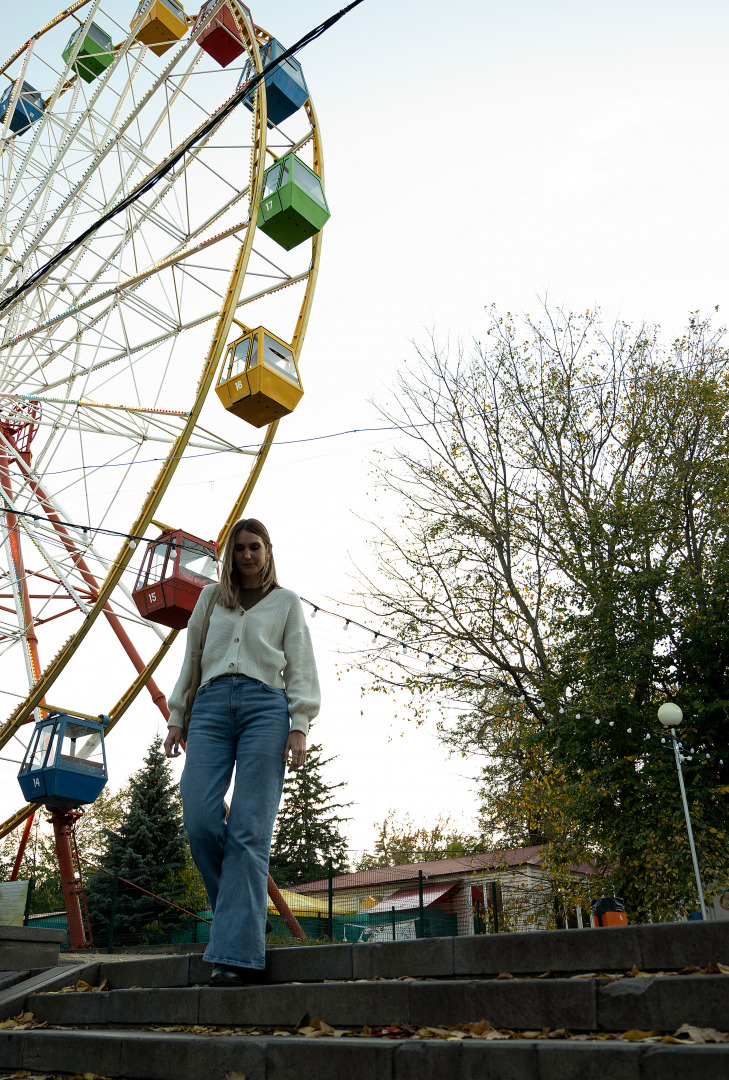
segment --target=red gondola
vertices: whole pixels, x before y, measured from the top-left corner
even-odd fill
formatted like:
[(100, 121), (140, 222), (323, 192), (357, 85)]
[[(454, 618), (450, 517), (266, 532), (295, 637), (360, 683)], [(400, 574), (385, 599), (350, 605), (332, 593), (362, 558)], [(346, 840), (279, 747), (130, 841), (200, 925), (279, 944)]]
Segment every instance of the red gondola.
[(133, 592), (133, 598), (142, 617), (175, 629), (185, 629), (200, 594), (205, 586), (217, 581), (217, 542), (205, 541), (185, 531), (169, 529), (148, 544)]
[[(240, 16), (236, 17), (226, 3), (220, 4), (220, 0), (205, 0), (201, 8), (191, 34), (196, 43), (223, 67), (242, 54), (245, 48), (241, 34)], [(243, 3), (238, 3), (236, 7), (245, 11), (250, 26), (253, 26), (250, 10)], [(206, 19), (210, 19), (202, 29), (198, 29)], [(211, 9), (215, 13), (210, 17)]]

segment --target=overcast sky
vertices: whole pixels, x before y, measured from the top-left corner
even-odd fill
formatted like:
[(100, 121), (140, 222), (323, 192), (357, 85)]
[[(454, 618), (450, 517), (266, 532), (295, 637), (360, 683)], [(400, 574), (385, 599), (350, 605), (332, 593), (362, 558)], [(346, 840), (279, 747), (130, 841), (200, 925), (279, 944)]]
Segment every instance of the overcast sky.
[[(480, 336), (490, 305), (534, 313), (541, 297), (579, 311), (599, 303), (606, 319), (659, 322), (668, 337), (679, 332), (690, 309), (727, 311), (727, 101), (727, 4), (709, 0), (611, 3), (457, 0), (448, 3), (366, 0), (300, 57), (323, 133), (327, 194), (333, 215), (325, 230), (319, 285), (300, 366), (306, 394), (295, 414), (284, 421), (249, 510), (271, 528), (281, 582), (318, 604), (362, 617), (345, 603), (355, 586), (352, 561), (366, 566), (374, 507), (368, 475), (374, 449), (392, 449), (392, 435), (374, 432), (318, 439), (377, 423), (370, 399), (383, 400), (412, 347), (432, 326), (445, 338)], [(357, 672), (337, 676), (338, 650), (370, 639), (343, 634), (341, 624), (319, 615), (311, 624), (322, 679), (323, 709), (313, 734), (337, 760), (329, 769), (331, 781), (346, 780), (353, 806), (349, 834), (353, 848), (365, 847), (390, 807), (430, 824), (441, 811), (472, 825), (473, 799), (466, 762), (446, 759), (429, 724), (415, 730), (398, 698), (362, 698)], [(137, 768), (158, 721), (151, 706), (141, 702), (109, 740), (112, 787)], [(330, 0), (252, 4), (254, 19), (288, 45), (337, 8)], [(60, 8), (46, 0), (9, 5), (3, 21), (5, 51), (9, 53)], [(194, 503), (196, 485), (215, 483), (202, 472), (177, 493), (180, 516)], [(179, 666), (179, 650), (160, 671), (159, 682), (169, 694)], [(21, 803), (10, 793), (7, 813)]]

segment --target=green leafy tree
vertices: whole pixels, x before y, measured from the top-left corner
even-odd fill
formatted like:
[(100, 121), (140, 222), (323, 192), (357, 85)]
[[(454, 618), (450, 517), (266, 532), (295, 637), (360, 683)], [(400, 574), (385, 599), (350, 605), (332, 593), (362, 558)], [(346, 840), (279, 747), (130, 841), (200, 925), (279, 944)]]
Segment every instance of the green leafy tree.
[(108, 873), (98, 872), (88, 877), (87, 897), (95, 940), (104, 941), (108, 938), (114, 872), (140, 889), (119, 882), (113, 939), (118, 943), (137, 938), (143, 932), (151, 941), (163, 933), (164, 924), (180, 923), (180, 913), (141, 891), (141, 888), (184, 907), (189, 891), (189, 862), (179, 792), (162, 749), (161, 739), (157, 736), (150, 746), (142, 767), (130, 780), (128, 806), (117, 831), (105, 830), (106, 846), (98, 865)]
[(696, 895), (673, 758), (655, 714), (664, 699), (677, 700), (687, 717), (682, 732), (688, 794), (704, 880), (710, 890), (729, 886), (729, 715), (726, 691), (729, 657), (729, 443), (729, 382), (724, 332), (693, 315), (682, 337), (664, 346), (656, 329), (619, 324), (606, 331), (596, 314), (547, 313), (542, 322), (494, 313), (486, 338), (453, 356), (434, 341), (400, 381), (396, 407), (382, 415), (402, 429), (401, 449), (377, 469), (378, 482), (398, 508), (398, 527), (383, 526), (377, 546), (378, 571), (363, 580), (365, 605), (382, 617), (409, 652), (397, 655), (387, 642), (365, 662), (383, 693), (393, 684), (411, 689), (415, 718), (434, 705), (442, 706), (441, 736), (451, 752), (481, 756), (484, 833), (509, 845), (539, 837), (556, 875), (587, 858), (605, 876), (604, 887), (625, 894), (634, 917), (669, 917), (696, 907)]
[(464, 834), (449, 815), (441, 815), (432, 827), (417, 825), (408, 814), (398, 821), (395, 811), (391, 809), (381, 824), (376, 827), (378, 831), (373, 853), (364, 853), (358, 864), (358, 870), (439, 860), (484, 851), (482, 840), (475, 836)]
[(330, 784), (324, 778), (323, 771), (335, 758), (322, 759), (323, 747), (313, 743), (308, 749), (305, 766), (288, 775), (284, 782), (283, 802), (277, 817), (269, 865), (271, 875), (279, 886), (290, 887), (322, 877), (328, 870), (328, 858), (332, 858), (334, 874), (340, 874), (348, 872), (346, 841), (341, 832), (341, 826), (348, 820), (339, 813), (353, 804), (337, 802), (335, 793), (346, 786), (345, 782)]
[[(31, 911), (35, 913), (63, 909), (64, 903), (60, 882), (53, 830), (48, 817), (48, 812), (41, 808), (35, 814), (19, 873), (21, 879), (34, 878)], [(75, 828), (77, 846), (81, 862), (82, 876), (86, 878), (106, 845), (105, 831), (119, 827), (128, 799), (128, 788), (123, 788), (113, 794), (104, 789), (94, 803), (86, 807)], [(0, 843), (0, 872), (4, 881), (9, 879), (15, 860), (23, 829), (23, 824)]]

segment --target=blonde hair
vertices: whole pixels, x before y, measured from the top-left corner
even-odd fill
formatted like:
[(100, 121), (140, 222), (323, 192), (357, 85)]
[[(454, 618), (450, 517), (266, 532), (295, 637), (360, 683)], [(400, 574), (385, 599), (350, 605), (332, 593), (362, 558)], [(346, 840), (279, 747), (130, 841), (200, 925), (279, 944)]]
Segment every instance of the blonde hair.
[(271, 540), (267, 529), (259, 520), (250, 518), (240, 520), (232, 527), (224, 549), (220, 577), (221, 594), (220, 601), (225, 608), (235, 608), (240, 601), (241, 579), (234, 560), (234, 548), (238, 534), (242, 531), (250, 532), (261, 538), (267, 548), (267, 558), (261, 573), (260, 586), (264, 588), (278, 584), (275, 565), (271, 549)]

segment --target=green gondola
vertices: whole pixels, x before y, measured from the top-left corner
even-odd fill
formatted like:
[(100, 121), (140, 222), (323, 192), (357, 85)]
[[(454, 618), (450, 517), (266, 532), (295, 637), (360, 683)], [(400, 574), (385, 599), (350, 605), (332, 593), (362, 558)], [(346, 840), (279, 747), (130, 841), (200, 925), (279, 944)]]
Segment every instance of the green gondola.
[[(114, 59), (114, 50), (111, 37), (102, 29), (94, 21), (88, 27), (72, 67), (81, 78), (90, 83), (100, 76), (112, 63)], [(67, 63), (79, 38), (83, 33), (84, 26), (80, 26), (72, 35), (62, 54), (63, 59)]]
[(290, 250), (320, 231), (330, 217), (330, 213), (320, 178), (291, 152), (283, 157), (266, 171), (257, 224), (258, 228), (286, 250)]

